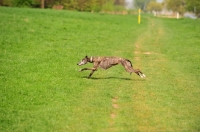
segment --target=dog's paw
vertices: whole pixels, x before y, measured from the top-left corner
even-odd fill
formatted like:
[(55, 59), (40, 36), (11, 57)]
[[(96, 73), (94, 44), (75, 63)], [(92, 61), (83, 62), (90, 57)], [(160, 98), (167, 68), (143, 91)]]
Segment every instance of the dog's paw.
[(147, 77), (143, 74), (139, 74), (139, 75), (141, 78), (145, 78)]
[(146, 77), (146, 75), (144, 74), (142, 74), (145, 79)]
[(84, 69), (80, 69), (79, 72), (82, 72), (83, 70)]

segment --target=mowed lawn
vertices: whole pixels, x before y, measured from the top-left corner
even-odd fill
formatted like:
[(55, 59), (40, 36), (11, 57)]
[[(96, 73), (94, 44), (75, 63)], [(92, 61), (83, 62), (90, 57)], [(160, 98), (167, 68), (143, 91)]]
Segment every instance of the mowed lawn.
[[(196, 132), (200, 131), (200, 33), (200, 20), (155, 18), (151, 16), (142, 14), (142, 20), (141, 24), (137, 24), (137, 15), (115, 15), (66, 11), (14, 8), (8, 8), (0, 7), (0, 98), (1, 102), (0, 109), (0, 131), (62, 131), (79, 132), (84, 131), (115, 132), (119, 131), (130, 132), (138, 131), (143, 132), (149, 131), (178, 132), (182, 131)], [(116, 66), (105, 71), (100, 69), (94, 73), (91, 79), (86, 79), (90, 71), (79, 72), (79, 69), (86, 67), (92, 67), (92, 63), (80, 67), (76, 65), (85, 55), (92, 56), (117, 56), (126, 58), (132, 61), (134, 67), (141, 69), (147, 77), (145, 80), (133, 73), (132, 76), (124, 70), (122, 66)]]

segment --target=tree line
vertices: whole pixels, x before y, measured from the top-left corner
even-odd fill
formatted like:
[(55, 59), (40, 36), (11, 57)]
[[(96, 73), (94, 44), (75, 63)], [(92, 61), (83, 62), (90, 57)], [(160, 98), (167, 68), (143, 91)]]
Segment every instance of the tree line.
[(86, 11), (96, 11), (96, 12), (100, 11), (105, 8), (105, 9), (110, 10), (114, 7), (118, 7), (124, 8), (125, 6), (125, 0), (0, 0), (0, 5), (5, 6), (20, 7), (24, 7), (41, 8), (51, 8), (56, 5), (57, 6), (63, 6), (63, 8), (69, 10)]
[[(119, 11), (126, 10), (126, 4), (127, 4), (126, 0), (0, 0), (0, 5), (2, 6), (21, 7), (42, 8), (51, 8), (56, 5), (61, 6), (65, 9), (69, 10), (84, 11), (94, 12), (105, 11)], [(189, 11), (193, 12), (197, 14), (200, 14), (200, 0), (165, 0), (161, 3), (156, 2), (156, 0), (133, 0), (133, 9), (137, 9), (139, 8), (143, 10), (144, 11), (160, 11), (164, 8), (183, 14), (185, 11)]]
[(177, 12), (183, 15), (184, 13), (185, 12), (190, 11), (188, 12), (192, 12), (199, 16), (200, 18), (200, 0), (163, 0), (163, 2), (162, 3), (158, 3), (154, 0), (150, 0), (152, 1), (149, 1), (148, 5), (146, 9), (146, 10), (151, 11), (160, 11), (164, 9), (171, 11)]

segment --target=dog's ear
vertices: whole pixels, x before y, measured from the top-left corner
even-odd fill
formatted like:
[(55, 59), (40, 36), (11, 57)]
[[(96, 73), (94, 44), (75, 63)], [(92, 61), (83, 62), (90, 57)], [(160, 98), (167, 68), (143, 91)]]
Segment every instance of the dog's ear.
[(87, 54), (85, 57), (86, 58), (88, 58)]

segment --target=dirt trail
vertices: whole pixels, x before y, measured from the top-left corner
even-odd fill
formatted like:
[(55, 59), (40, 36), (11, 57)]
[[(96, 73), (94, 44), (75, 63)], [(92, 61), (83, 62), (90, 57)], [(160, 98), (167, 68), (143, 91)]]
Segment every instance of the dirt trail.
[(196, 91), (191, 92), (195, 85), (190, 76), (192, 75), (186, 73), (181, 70), (179, 66), (173, 64), (178, 64), (166, 53), (164, 48), (168, 41), (168, 29), (164, 26), (165, 22), (161, 19), (149, 18), (147, 27), (144, 33), (138, 36), (137, 40), (134, 42), (135, 50), (133, 51), (134, 55), (134, 60), (133, 62), (134, 68), (138, 68), (148, 77), (145, 79), (138, 79), (137, 76), (131, 76), (133, 81), (122, 82), (121, 86), (122, 92), (118, 93), (117, 96), (110, 99), (112, 109), (109, 116), (109, 126), (106, 130), (110, 132), (117, 131), (125, 131), (152, 132), (161, 131), (165, 132), (170, 131), (189, 131), (193, 126), (192, 124), (196, 123), (197, 124), (199, 120), (195, 120), (197, 116), (197, 111), (199, 111), (199, 107), (191, 103), (196, 102), (196, 104), (199, 103), (196, 99)]
[[(147, 19), (151, 22), (150, 23), (148, 26), (147, 30), (141, 35), (140, 35), (135, 43), (135, 50), (134, 52), (135, 56), (134, 60), (137, 62), (138, 60), (139, 62), (142, 54), (149, 55), (158, 54), (160, 54), (151, 50), (148, 50), (144, 51), (143, 47), (149, 39), (154, 39), (154, 43), (153, 48), (154, 48), (159, 45), (159, 40), (164, 34), (164, 32), (161, 26), (155, 26), (154, 21), (151, 20), (151, 19)], [(153, 31), (155, 35), (152, 34)]]
[(111, 131), (116, 131), (116, 129), (115, 126), (114, 128), (115, 124), (116, 119), (115, 119), (117, 116), (117, 109), (119, 108), (118, 99), (119, 99), (116, 95), (116, 97), (111, 98), (112, 108), (112, 110), (110, 114), (109, 127), (108, 131), (110, 132)]
[[(112, 110), (111, 110), (109, 122), (109, 127), (106, 131), (112, 132), (115, 131), (119, 131), (117, 127), (116, 128), (116, 124), (120, 122), (119, 120), (122, 115), (118, 115), (123, 109), (124, 106), (127, 107), (127, 105), (130, 105), (130, 109), (134, 107), (134, 118), (137, 118), (137, 125), (136, 123), (137, 128), (133, 128), (135, 129), (142, 132), (149, 131), (153, 131), (157, 130), (153, 127), (149, 127), (151, 126), (148, 121), (142, 119), (144, 119), (149, 118), (152, 113), (151, 112), (151, 107), (148, 105), (147, 100), (148, 100), (147, 95), (149, 96), (149, 94), (153, 96), (155, 94), (146, 92), (144, 88), (143, 80), (139, 80), (141, 81), (134, 81), (134, 88), (137, 88), (137, 93), (133, 95), (132, 100), (134, 102), (130, 102), (126, 104), (119, 104), (119, 101), (120, 97), (116, 96), (112, 98), (111, 99)], [(162, 29), (161, 26), (157, 28), (155, 25), (153, 20), (149, 19), (150, 24), (149, 24), (147, 29), (145, 33), (140, 35), (137, 40), (134, 44), (135, 48), (134, 55), (134, 60), (135, 68), (136, 68), (140, 67), (143, 72), (144, 63), (142, 59), (142, 56), (146, 55), (147, 56), (155, 56), (160, 55), (159, 50), (155, 51), (151, 49), (145, 49), (144, 46), (148, 40), (149, 39), (155, 39), (154, 42), (153, 49), (158, 46), (159, 40), (163, 35), (164, 34)], [(152, 37), (152, 33), (150, 32), (155, 32), (156, 36), (157, 37)], [(164, 59), (162, 58), (156, 57), (160, 60)], [(132, 86), (132, 82), (128, 82), (131, 84)], [(148, 78), (148, 73), (147, 75), (147, 80)], [(132, 116), (133, 116), (133, 115), (129, 115)]]
[[(147, 80), (148, 82), (148, 76), (151, 73), (145, 73), (146, 72), (142, 70), (145, 65), (145, 63), (142, 59), (143, 56), (146, 56), (150, 58), (152, 56), (158, 59), (159, 60), (163, 60), (165, 59), (158, 56), (160, 56), (159, 49), (159, 39), (163, 37), (164, 33), (162, 27), (163, 26), (155, 26), (154, 20), (148, 19), (149, 23), (148, 27), (144, 33), (138, 37), (137, 41), (135, 43), (134, 59), (135, 61), (134, 63), (138, 65), (136, 66), (141, 68), (141, 69), (144, 73), (147, 77), (146, 81)], [(149, 131), (156, 131), (156, 129), (149, 121), (151, 117), (152, 113), (152, 109), (150, 105), (148, 104), (148, 100), (149, 96), (154, 96), (154, 93), (150, 93), (144, 89), (144, 83), (140, 82), (136, 82), (138, 83), (134, 83), (134, 87), (137, 88), (139, 88), (140, 89), (136, 91), (137, 93), (133, 95), (134, 105), (134, 113), (137, 119), (137, 130), (142, 132)], [(152, 48), (150, 49), (146, 49), (145, 45), (150, 43), (148, 43), (149, 40), (155, 42), (152, 44)], [(153, 65), (153, 64), (149, 66), (155, 67)], [(155, 37), (154, 35), (155, 33)]]

